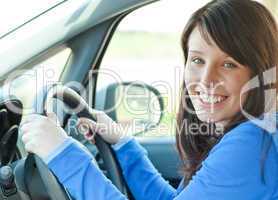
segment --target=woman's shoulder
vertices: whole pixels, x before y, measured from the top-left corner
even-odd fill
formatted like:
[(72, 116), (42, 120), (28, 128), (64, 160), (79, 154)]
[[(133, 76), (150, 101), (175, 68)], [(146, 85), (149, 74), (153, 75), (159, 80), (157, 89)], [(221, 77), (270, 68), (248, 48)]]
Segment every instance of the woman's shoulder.
[(277, 113), (271, 114), (266, 114), (258, 118), (254, 118), (241, 123), (232, 129), (224, 135), (218, 145), (222, 145), (227, 143), (246, 144), (243, 146), (249, 145), (253, 148), (257, 149), (260, 148), (262, 143), (266, 140), (272, 141), (272, 142), (275, 146), (274, 138), (278, 136), (277, 121), (277, 117), (278, 117)]
[(265, 133), (264, 129), (249, 121), (246, 121), (228, 132), (222, 138), (219, 143), (214, 146), (207, 157), (202, 164), (204, 170), (207, 176), (214, 177), (212, 182), (219, 182), (219, 184), (223, 184), (223, 179), (225, 179), (227, 185), (235, 184), (255, 186), (261, 185), (262, 165), (264, 166), (266, 174), (266, 181), (268, 186), (271, 185), (270, 189), (276, 187), (278, 180), (278, 156), (271, 134)]
[(208, 186), (209, 190), (216, 190), (221, 193), (230, 193), (232, 190), (245, 196), (247, 192), (251, 192), (253, 196), (271, 196), (278, 191), (277, 189), (278, 183), (278, 155), (273, 142), (272, 135), (268, 133), (261, 127), (251, 121), (247, 121), (240, 124), (225, 134), (219, 142), (219, 143), (214, 146), (207, 157), (202, 163), (201, 169), (197, 172), (195, 177), (193, 177), (193, 183), (199, 183)]
[(247, 165), (257, 164), (261, 162), (262, 156), (267, 150), (266, 155), (269, 160), (268, 164), (273, 166), (277, 166), (278, 171), (278, 150), (276, 146), (274, 141), (274, 137), (277, 136), (277, 129), (271, 133), (262, 126), (251, 120), (249, 120), (242, 123), (235, 127), (225, 134), (219, 142), (213, 147), (209, 153), (209, 159), (217, 160), (219, 159), (221, 160), (216, 162), (225, 162), (229, 163), (234, 161), (238, 164)]
[(271, 173), (278, 175), (278, 153), (274, 140), (274, 135), (277, 135), (277, 127), (275, 133), (270, 133), (263, 127), (255, 123), (251, 120), (249, 120), (240, 124), (225, 134), (217, 145), (214, 146), (210, 152), (207, 161), (212, 161), (226, 166), (232, 170), (233, 168), (242, 169), (237, 171), (242, 173), (242, 175), (251, 171), (255, 172), (259, 172), (261, 167), (261, 163), (265, 158), (265, 162), (266, 168), (270, 169)]

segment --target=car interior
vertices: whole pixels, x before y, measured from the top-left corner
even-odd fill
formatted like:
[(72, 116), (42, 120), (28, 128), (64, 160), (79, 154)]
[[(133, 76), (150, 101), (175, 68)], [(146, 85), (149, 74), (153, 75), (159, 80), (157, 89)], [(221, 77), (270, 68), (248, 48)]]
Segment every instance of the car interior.
[[(107, 176), (129, 199), (134, 199), (129, 191), (122, 176), (118, 163), (110, 146), (96, 135), (96, 146), (88, 142), (80, 135), (74, 135), (69, 128), (77, 117), (84, 116), (94, 119), (90, 109), (109, 110), (108, 115), (117, 122), (119, 115), (113, 108), (117, 98), (116, 92), (120, 88), (132, 86), (131, 91), (135, 92), (145, 88), (155, 99), (161, 113), (151, 116), (144, 116), (138, 122), (144, 125), (144, 129), (135, 133), (139, 142), (147, 149), (149, 157), (158, 170), (168, 182), (176, 188), (182, 177), (178, 172), (180, 162), (176, 150), (173, 136), (155, 137), (147, 137), (139, 136), (154, 128), (163, 119), (164, 100), (158, 90), (148, 84), (137, 82), (141, 80), (112, 83), (97, 91), (97, 85), (102, 80), (98, 79), (99, 74), (98, 70), (111, 40), (119, 24), (127, 15), (140, 8), (151, 4), (156, 1), (145, 0), (119, 1), (115, 4), (112, 0), (104, 0), (92, 1), (86, 0), (84, 1), (61, 1), (46, 11), (7, 33), (0, 36), (0, 43), (4, 50), (0, 52), (2, 60), (0, 73), (1, 77), (1, 89), (0, 114), (3, 126), (1, 130), (1, 166), (0, 175), (1, 191), (0, 199), (72, 199), (66, 190), (58, 182), (38, 156), (26, 152), (20, 138), (20, 122), (26, 113), (33, 112), (44, 115), (49, 92), (52, 88), (56, 88), (51, 97), (56, 104), (51, 109), (55, 110), (63, 127), (70, 134), (85, 145), (95, 157), (99, 166)], [(60, 84), (50, 84), (46, 87), (41, 87), (39, 73), (44, 73), (46, 80), (54, 71), (43, 71), (38, 65), (56, 65), (60, 72), (57, 78)], [(75, 113), (74, 108), (78, 104), (84, 105), (84, 109)], [(37, 85), (27, 86), (23, 83), (35, 81)], [(67, 108), (72, 111), (66, 114), (63, 108)], [(143, 106), (150, 100), (144, 99)], [(78, 87), (74, 83), (78, 83), (84, 87)], [(28, 102), (21, 97), (28, 97)], [(59, 94), (63, 96), (63, 99), (59, 99)]]
[[(61, 125), (67, 133), (85, 145), (89, 149), (103, 172), (128, 199), (134, 199), (124, 180), (117, 160), (111, 146), (96, 135), (96, 144), (94, 145), (84, 139), (83, 135), (76, 133), (75, 127), (77, 117), (87, 117), (95, 121), (92, 109), (105, 111), (115, 121), (124, 125), (130, 123), (135, 116), (138, 117), (137, 122), (142, 128), (132, 133), (148, 153), (148, 156), (161, 175), (174, 187), (178, 187), (183, 175), (180, 173), (181, 162), (175, 146), (174, 128), (167, 127), (165, 130), (157, 130), (157, 124), (166, 123), (168, 125), (176, 117), (174, 111), (168, 112), (168, 105), (172, 103), (175, 106), (176, 99), (170, 99), (164, 93), (168, 85), (155, 82), (164, 79), (168, 80), (170, 75), (163, 63), (164, 61), (155, 63), (158, 60), (154, 54), (159, 54), (160, 57), (179, 54), (181, 59), (182, 52), (175, 49), (180, 49), (178, 38), (174, 46), (168, 46), (161, 50), (161, 47), (153, 47), (161, 41), (156, 39), (156, 43), (149, 45), (148, 39), (157, 37), (145, 31), (141, 39), (136, 40), (136, 33), (127, 31), (126, 39), (121, 40), (121, 30), (125, 30), (125, 26), (121, 25), (127, 17), (134, 18), (135, 22), (138, 18), (130, 16), (134, 13), (142, 9), (139, 19), (143, 28), (146, 20), (156, 21), (149, 27), (155, 28), (159, 23), (162, 27), (167, 21), (156, 16), (157, 13), (152, 11), (152, 7), (161, 7), (158, 0), (118, 0), (116, 4), (113, 0), (82, 0), (82, 1), (61, 0), (23, 23), (3, 34), (0, 31), (0, 119), (2, 125), (0, 129), (0, 200), (61, 200), (73, 199), (39, 157), (26, 151), (20, 138), (20, 123), (26, 114), (36, 113), (44, 115), (47, 109), (52, 109), (57, 115)], [(118, 105), (119, 98), (123, 98), (135, 111), (131, 114), (123, 110), (123, 105)], [(183, 65), (182, 62), (171, 64), (173, 74), (182, 74), (181, 67), (172, 67), (174, 65)], [(153, 104), (157, 112), (147, 115), (148, 105)], [(140, 17), (148, 12), (143, 10), (144, 8), (150, 8), (148, 19), (140, 20)], [(123, 55), (133, 56), (134, 65), (125, 60)], [(173, 41), (173, 38), (165, 36), (166, 46)], [(119, 93), (127, 90), (130, 94), (122, 97)], [(177, 59), (175, 56), (164, 62), (170, 63)], [(163, 10), (166, 19), (169, 18), (167, 10)], [(165, 74), (161, 78), (157, 74), (158, 71)], [(145, 58), (142, 52), (147, 52), (149, 57)], [(81, 110), (76, 110), (77, 105), (83, 106)], [(140, 23), (133, 25), (136, 30)], [(171, 95), (178, 96), (179, 91)], [(175, 26), (170, 31), (175, 32)], [(167, 23), (172, 24), (171, 18)], [(130, 52), (134, 48), (134, 55)], [(150, 63), (147, 66), (145, 59)], [(180, 81), (173, 83), (179, 85)], [(176, 16), (182, 19), (184, 16)], [(137, 44), (141, 44), (140, 49)], [(108, 61), (108, 57), (113, 54)], [(184, 26), (185, 20), (182, 20)], [(168, 53), (173, 50), (174, 53)], [(48, 69), (47, 66), (53, 67)]]

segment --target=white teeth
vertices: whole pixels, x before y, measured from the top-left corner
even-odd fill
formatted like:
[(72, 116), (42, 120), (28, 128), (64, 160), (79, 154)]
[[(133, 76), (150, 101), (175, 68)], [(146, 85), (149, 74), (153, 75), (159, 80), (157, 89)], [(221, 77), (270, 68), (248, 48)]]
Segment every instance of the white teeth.
[(222, 101), (222, 97), (218, 97), (217, 100), (218, 102)]
[(212, 104), (221, 102), (227, 98), (220, 96), (210, 95), (203, 93), (199, 95), (203, 102), (209, 103)]

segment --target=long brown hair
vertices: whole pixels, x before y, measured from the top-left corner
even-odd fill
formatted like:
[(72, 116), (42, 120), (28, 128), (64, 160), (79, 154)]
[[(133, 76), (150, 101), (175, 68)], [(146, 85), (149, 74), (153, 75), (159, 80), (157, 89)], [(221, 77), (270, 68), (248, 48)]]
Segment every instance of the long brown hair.
[[(198, 27), (204, 39), (209, 42), (209, 38), (212, 38), (219, 48), (233, 58), (243, 65), (249, 67), (252, 73), (252, 78), (257, 76), (259, 81), (259, 87), (249, 91), (243, 109), (249, 114), (255, 117), (259, 117), (264, 112), (266, 100), (264, 93), (265, 90), (263, 73), (268, 70), (276, 66), (278, 62), (278, 36), (277, 25), (274, 18), (268, 10), (262, 4), (249, 0), (213, 0), (195, 12), (190, 19), (187, 24), (182, 35), (182, 46), (186, 64), (188, 53), (188, 40), (194, 28)], [(214, 124), (207, 124), (199, 120), (196, 115), (189, 112), (188, 109), (194, 110), (191, 100), (188, 98), (188, 93), (184, 81), (183, 81), (180, 105), (177, 117), (177, 129), (176, 134), (177, 148), (184, 164), (185, 186), (192, 178), (192, 177), (201, 166), (202, 161), (207, 157), (210, 150), (220, 141), (224, 134), (218, 135)], [(226, 133), (240, 123), (247, 120), (241, 112), (238, 112), (231, 121), (225, 128), (224, 133)], [(204, 129), (207, 134), (192, 133), (193, 129), (189, 131), (189, 127), (191, 123), (197, 124)], [(183, 103), (185, 100), (186, 106)]]

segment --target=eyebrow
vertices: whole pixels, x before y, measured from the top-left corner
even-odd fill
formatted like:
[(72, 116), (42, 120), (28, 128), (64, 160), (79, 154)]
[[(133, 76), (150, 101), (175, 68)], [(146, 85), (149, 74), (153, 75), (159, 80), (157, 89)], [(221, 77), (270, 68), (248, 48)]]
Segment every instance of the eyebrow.
[[(205, 52), (197, 50), (189, 50), (189, 52), (191, 52), (201, 54), (205, 54)], [(230, 56), (226, 54), (223, 56), (223, 57), (231, 59), (235, 61), (237, 60), (234, 59)]]
[(196, 50), (189, 50), (189, 52), (197, 53), (202, 54), (204, 54), (204, 52)]

